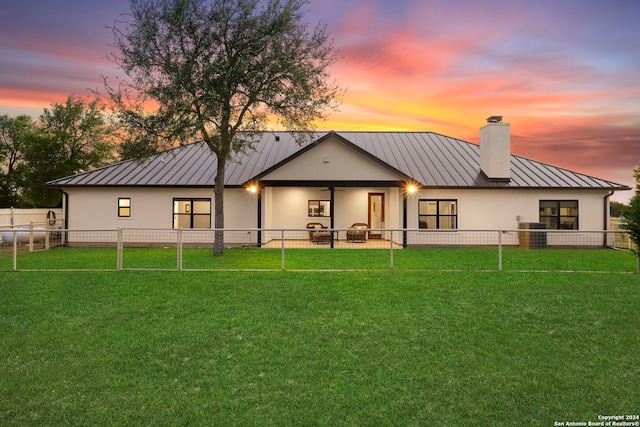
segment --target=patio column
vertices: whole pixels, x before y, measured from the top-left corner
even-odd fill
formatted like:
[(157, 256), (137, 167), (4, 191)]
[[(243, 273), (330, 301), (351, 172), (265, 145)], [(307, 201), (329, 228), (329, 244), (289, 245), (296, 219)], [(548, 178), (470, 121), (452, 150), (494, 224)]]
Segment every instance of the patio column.
[(258, 247), (261, 247), (262, 243), (262, 231), (261, 233), (262, 225), (262, 193), (263, 189), (259, 185), (257, 193), (257, 230), (258, 228), (257, 235), (257, 243)]
[(333, 187), (329, 187), (330, 193), (330, 230), (331, 228), (330, 247), (334, 249), (334, 231), (333, 233), (334, 225), (334, 214), (335, 210), (334, 205), (334, 200), (335, 188)]
[(406, 191), (403, 191), (403, 232), (402, 236), (403, 242), (403, 248), (407, 247), (407, 204), (408, 195)]

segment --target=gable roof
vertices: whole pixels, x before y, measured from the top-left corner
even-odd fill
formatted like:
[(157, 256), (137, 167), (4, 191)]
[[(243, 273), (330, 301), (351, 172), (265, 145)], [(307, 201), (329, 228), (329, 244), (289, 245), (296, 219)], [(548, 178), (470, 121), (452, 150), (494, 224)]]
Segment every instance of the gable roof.
[[(291, 132), (265, 132), (254, 142), (254, 150), (238, 154), (226, 165), (225, 186), (239, 187), (256, 180), (332, 137), (397, 174), (400, 179), (409, 178), (425, 187), (438, 188), (568, 188), (628, 190), (627, 186), (511, 154), (511, 180), (507, 182), (490, 181), (480, 170), (480, 149), (479, 145), (431, 132), (333, 132), (316, 134), (313, 143), (300, 148)], [(213, 187), (216, 170), (216, 157), (204, 142), (200, 141), (166, 151), (148, 158), (142, 162), (127, 160), (102, 168), (47, 182), (47, 187), (93, 186)]]
[(272, 172), (300, 157), (314, 148), (328, 140), (334, 139), (355, 151), (360, 155), (372, 161), (393, 174), (397, 175), (397, 180), (406, 181), (413, 180), (413, 178), (382, 160), (359, 146), (352, 143), (341, 135), (334, 132), (329, 132), (309, 145), (302, 147), (296, 152), (254, 177), (252, 181), (257, 181), (268, 175)]

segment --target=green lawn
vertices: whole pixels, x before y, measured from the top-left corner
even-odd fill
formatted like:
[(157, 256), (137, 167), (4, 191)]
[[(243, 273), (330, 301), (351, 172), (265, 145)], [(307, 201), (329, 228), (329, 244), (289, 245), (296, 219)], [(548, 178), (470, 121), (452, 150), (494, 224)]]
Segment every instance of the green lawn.
[(634, 274), (465, 272), (384, 272), (322, 273), (170, 272), (126, 271), (122, 272), (78, 272), (0, 273), (0, 425), (71, 425), (372, 426), (490, 426), (553, 425), (554, 421), (597, 421), (598, 414), (638, 414), (640, 366), (640, 283)]
[[(437, 270), (494, 271), (499, 269), (499, 253), (497, 248), (413, 248), (390, 251), (386, 249), (287, 249), (284, 253), (284, 270), (356, 270), (389, 271), (392, 263), (395, 271), (432, 271)], [(519, 271), (523, 270), (637, 272), (637, 259), (631, 251), (604, 249), (564, 249), (530, 250), (514, 248), (504, 248), (502, 258), (503, 270)], [(282, 270), (282, 249), (263, 249), (257, 248), (237, 249), (226, 249), (224, 257), (213, 257), (211, 248), (183, 249), (182, 268), (189, 270)], [(92, 270), (114, 270), (117, 266), (117, 252), (115, 248), (56, 248), (46, 251), (18, 254), (17, 270), (69, 269)], [(176, 248), (125, 248), (123, 252), (123, 268), (177, 269), (178, 253)], [(13, 267), (11, 254), (0, 256), (0, 270), (10, 271)]]

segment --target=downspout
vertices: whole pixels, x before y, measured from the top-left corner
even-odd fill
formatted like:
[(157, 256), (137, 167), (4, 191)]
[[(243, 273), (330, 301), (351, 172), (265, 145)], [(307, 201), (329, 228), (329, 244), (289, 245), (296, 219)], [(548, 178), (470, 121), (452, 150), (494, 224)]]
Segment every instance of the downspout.
[[(610, 230), (610, 209), (609, 200), (610, 196), (614, 194), (614, 190), (610, 190), (608, 194), (603, 198), (603, 203), (604, 219), (603, 230), (605, 231)], [(607, 246), (607, 242), (608, 234), (603, 232), (603, 247), (606, 248)]]
[[(69, 195), (61, 188), (60, 190), (63, 196), (62, 201), (62, 205), (64, 220), (64, 224), (63, 229), (68, 231), (69, 227), (69, 223), (68, 206)], [(68, 235), (66, 231), (61, 235), (61, 242), (65, 247), (68, 246)]]
[(63, 196), (62, 203), (63, 212), (64, 218), (64, 229), (68, 229), (69, 228), (68, 221), (69, 221), (68, 216), (68, 201), (69, 197), (67, 193), (62, 189), (60, 190)]

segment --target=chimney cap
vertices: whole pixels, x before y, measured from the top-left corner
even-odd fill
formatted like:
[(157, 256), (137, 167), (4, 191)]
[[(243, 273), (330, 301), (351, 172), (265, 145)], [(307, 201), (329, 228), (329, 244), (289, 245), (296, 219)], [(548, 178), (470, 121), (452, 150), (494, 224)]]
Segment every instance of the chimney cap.
[(503, 116), (491, 116), (485, 120), (487, 120), (487, 123), (501, 123), (503, 118)]

